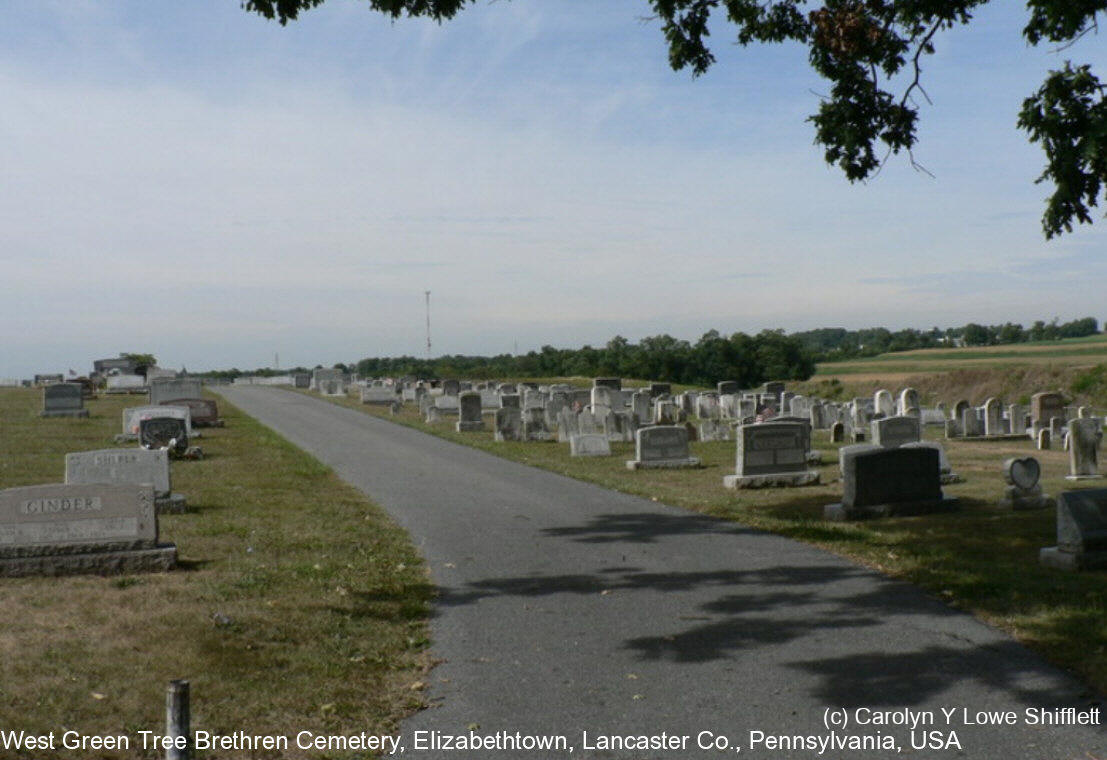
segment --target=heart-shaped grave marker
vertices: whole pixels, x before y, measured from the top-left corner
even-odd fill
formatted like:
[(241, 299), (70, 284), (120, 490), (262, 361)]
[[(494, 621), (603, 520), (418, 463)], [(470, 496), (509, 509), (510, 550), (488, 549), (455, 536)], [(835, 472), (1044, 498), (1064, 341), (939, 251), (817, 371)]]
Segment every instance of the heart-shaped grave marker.
[(1041, 474), (1040, 463), (1033, 456), (1025, 458), (1014, 458), (1006, 460), (1004, 464), (1005, 477), (1007, 482), (1023, 490), (1029, 490), (1038, 484)]

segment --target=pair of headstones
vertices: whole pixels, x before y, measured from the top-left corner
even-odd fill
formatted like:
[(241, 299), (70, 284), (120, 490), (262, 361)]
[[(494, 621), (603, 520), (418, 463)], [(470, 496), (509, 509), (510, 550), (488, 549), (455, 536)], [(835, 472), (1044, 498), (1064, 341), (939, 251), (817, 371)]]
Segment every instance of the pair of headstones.
[(168, 451), (160, 450), (136, 449), (107, 449), (70, 453), (65, 456), (65, 484), (105, 483), (110, 484), (153, 484), (156, 508), (159, 513), (184, 511), (187, 501), (183, 495), (172, 493), (171, 489)]

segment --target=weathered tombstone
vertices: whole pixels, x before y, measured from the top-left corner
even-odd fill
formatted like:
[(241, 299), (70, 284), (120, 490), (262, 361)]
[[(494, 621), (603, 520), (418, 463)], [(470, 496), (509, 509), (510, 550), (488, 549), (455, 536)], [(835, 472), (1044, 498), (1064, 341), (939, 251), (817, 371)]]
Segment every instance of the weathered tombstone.
[(1049, 428), (1043, 428), (1038, 430), (1037, 441), (1037, 450), (1049, 450), (1051, 447), (1052, 434)]
[(845, 425), (839, 421), (833, 423), (830, 428), (830, 439), (832, 443), (842, 443), (845, 439)]
[[(1041, 392), (1031, 395), (1031, 426), (1035, 430), (1051, 426), (1051, 419), (1059, 417), (1063, 423), (1066, 419), (1064, 400), (1060, 393), (1052, 392)], [(1052, 431), (1054, 438), (1056, 433)]]
[(871, 442), (875, 445), (885, 448), (894, 448), (907, 443), (917, 442), (921, 440), (921, 429), (919, 417), (902, 415), (873, 420), (871, 424)]
[(954, 404), (951, 414), (951, 418), (959, 423), (962, 421), (964, 410), (971, 409), (971, 405), (967, 400), (961, 399)]
[(975, 410), (971, 407), (964, 410), (962, 414), (961, 426), (962, 433), (964, 437), (978, 437), (983, 435), (983, 426)]
[(1000, 428), (1000, 403), (995, 397), (989, 397), (984, 404), (984, 433), (986, 436), (1001, 435), (1003, 432)]
[(382, 406), (389, 406), (399, 400), (393, 387), (385, 386), (369, 386), (360, 388), (360, 400), (362, 404)]
[(500, 396), (500, 406), (503, 408), (510, 408), (521, 409), (521, 398), (519, 394), (504, 394)]
[(574, 457), (607, 456), (612, 455), (608, 436), (601, 434), (574, 434), (569, 437), (570, 455)]
[(1058, 569), (1070, 571), (1107, 568), (1107, 489), (1063, 491), (1057, 501), (1057, 546), (1040, 549), (1039, 557), (1041, 564)]
[(503, 407), (495, 411), (494, 440), (498, 442), (523, 440), (522, 412), (518, 407)]
[(557, 440), (561, 443), (568, 443), (571, 435), (580, 433), (576, 412), (575, 414), (570, 407), (564, 407), (558, 412), (557, 419)]
[(705, 442), (723, 441), (730, 440), (730, 433), (731, 429), (730, 425), (722, 421), (715, 419), (703, 419), (698, 426), (698, 432), (699, 440)]
[(665, 468), (693, 468), (701, 466), (701, 459), (690, 456), (688, 432), (684, 425), (656, 426), (642, 427), (636, 431), (636, 450), (635, 459), (626, 461), (627, 468), (631, 470)]
[(812, 430), (822, 430), (828, 427), (826, 412), (823, 404), (816, 402), (809, 407), (808, 412), (809, 420)]
[(456, 432), (473, 432), (486, 430), (482, 416), (481, 393), (476, 391), (462, 391), (458, 397), (459, 401), (459, 420), (455, 425)]
[(958, 474), (953, 471), (949, 460), (944, 449), (940, 443), (932, 441), (920, 441), (916, 442), (910, 442), (902, 444), (903, 447), (912, 448), (928, 448), (937, 451), (939, 456), (939, 464), (940, 482), (944, 485), (958, 483), (962, 482), (962, 478)]
[(152, 417), (139, 420), (139, 442), (142, 448), (151, 449), (167, 449), (171, 455), (182, 456), (187, 453), (189, 446), (189, 439), (184, 420), (178, 417)]
[(679, 411), (676, 406), (672, 401), (665, 398), (659, 398), (654, 401), (654, 411), (652, 422), (656, 425), (666, 426), (676, 424), (681, 421)]
[(651, 407), (651, 398), (649, 392), (644, 390), (639, 390), (630, 395), (630, 407), (631, 411), (637, 418), (640, 425), (645, 425), (649, 424), (652, 418)]
[(88, 484), (51, 484), (0, 490), (0, 576), (55, 575), (78, 573), (126, 573), (153, 570), (168, 570), (175, 565), (177, 553), (174, 544), (158, 544), (158, 526), (152, 485)]
[(1011, 404), (1008, 407), (1009, 433), (1017, 435), (1025, 435), (1026, 431), (1025, 416), (1023, 411), (1023, 407), (1017, 404)]
[(300, 389), (306, 389), (310, 387), (311, 381), (311, 374), (304, 372), (295, 372), (297, 373), (292, 373), (293, 387)]
[(1025, 510), (1045, 508), (1052, 505), (1053, 500), (1042, 492), (1040, 481), (1041, 470), (1039, 462), (1033, 456), (1023, 458), (1008, 458), (1003, 464), (1004, 479), (1007, 484), (999, 506), (1016, 510)]
[(874, 392), (874, 414), (886, 417), (895, 416), (896, 412), (895, 403), (891, 393), (883, 388)]
[(224, 427), (224, 421), (219, 418), (217, 402), (211, 399), (195, 398), (193, 399), (179, 399), (168, 402), (164, 406), (175, 407), (183, 407), (188, 409), (191, 427)]
[(133, 393), (144, 393), (147, 389), (146, 380), (145, 376), (128, 374), (120, 374), (118, 375), (109, 375), (106, 380), (106, 392), (110, 394)]
[(150, 405), (160, 405), (166, 402), (179, 399), (197, 398), (202, 396), (202, 383), (200, 379), (194, 378), (178, 378), (163, 377), (151, 379), (149, 385)]
[(539, 408), (531, 408), (522, 411), (522, 430), (523, 440), (528, 441), (553, 441), (555, 437), (546, 424), (544, 410)]
[(785, 383), (781, 381), (770, 381), (764, 383), (762, 387), (762, 393), (773, 398), (771, 399), (778, 402), (785, 390)]
[(1098, 465), (1098, 448), (1103, 435), (1102, 424), (1099, 418), (1090, 417), (1070, 420), (1068, 424), (1069, 440), (1068, 446), (1070, 467), (1070, 473), (1065, 480), (1078, 480), (1099, 478)]
[(919, 447), (896, 448), (860, 451), (842, 456), (843, 483), (843, 497), (841, 502), (824, 506), (824, 517), (829, 520), (839, 521), (875, 517), (924, 514), (952, 509), (957, 506), (957, 500), (943, 495), (941, 490), (939, 456), (935, 449)]
[(594, 385), (591, 391), (590, 405), (594, 414), (601, 419), (616, 406), (613, 396), (617, 395), (621, 395), (621, 391), (616, 391), (607, 386), (601, 385)]
[(180, 512), (185, 509), (187, 501), (183, 495), (171, 493), (169, 461), (166, 450), (124, 449), (108, 449), (68, 453), (65, 460), (65, 484), (91, 483), (142, 484), (153, 484), (157, 512)]
[(897, 409), (897, 414), (900, 416), (917, 415), (920, 407), (919, 395), (916, 389), (908, 387), (902, 390), (899, 397)]
[(1063, 418), (1055, 416), (1050, 419), (1048, 427), (1051, 435), (1051, 440), (1055, 441), (1062, 438), (1065, 434), (1064, 423)]
[(840, 478), (844, 476), (845, 468), (845, 462), (847, 458), (859, 452), (874, 451), (880, 451), (884, 448), (868, 443), (857, 443), (847, 445), (839, 448), (838, 453), (839, 474)]
[(615, 390), (622, 390), (622, 382), (621, 378), (615, 377), (597, 377), (593, 379), (593, 387), (598, 387), (603, 386)]
[(720, 396), (738, 394), (740, 391), (740, 384), (736, 381), (719, 381), (717, 384), (717, 394)]
[(460, 391), (460, 381), (456, 379), (443, 379), (440, 386), (445, 396), (452, 396), (456, 397)]
[(743, 425), (735, 430), (736, 446), (736, 474), (723, 477), (724, 486), (731, 489), (782, 486), (801, 486), (819, 483), (819, 472), (808, 468), (807, 458), (810, 447), (810, 426), (805, 422), (769, 422)]
[(82, 389), (80, 385), (73, 383), (56, 383), (43, 386), (43, 409), (39, 416), (44, 417), (57, 417), (84, 418), (89, 416), (89, 411), (84, 408)]
[(1078, 407), (1077, 413), (1077, 417), (1081, 419), (1086, 418), (1093, 416), (1091, 407), (1084, 405)]
[(652, 399), (662, 395), (672, 395), (671, 384), (669, 383), (657, 382), (649, 383), (648, 391)]
[(949, 419), (945, 421), (944, 426), (945, 438), (950, 439), (961, 437), (962, 432), (960, 423), (957, 420)]
[(455, 395), (442, 395), (433, 397), (432, 404), (440, 416), (453, 416), (459, 414), (459, 398)]

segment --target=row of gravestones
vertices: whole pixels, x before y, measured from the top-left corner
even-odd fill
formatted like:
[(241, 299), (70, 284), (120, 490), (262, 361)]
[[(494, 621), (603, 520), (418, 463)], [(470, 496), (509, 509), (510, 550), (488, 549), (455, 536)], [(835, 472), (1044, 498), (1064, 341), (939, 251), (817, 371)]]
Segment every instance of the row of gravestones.
[[(150, 383), (150, 405), (123, 411), (123, 438), (139, 441), (139, 448), (75, 452), (65, 455), (65, 483), (0, 490), (0, 575), (133, 572), (170, 569), (176, 564), (176, 546), (158, 541), (158, 513), (184, 511), (186, 497), (171, 491), (169, 457), (187, 452), (192, 427), (222, 425), (215, 402), (200, 397), (200, 381), (192, 379), (158, 378)], [(74, 390), (45, 385), (43, 416), (87, 416), (88, 412), (74, 398)], [(65, 415), (47, 413), (59, 411), (71, 412)]]
[[(956, 500), (942, 494), (941, 485), (957, 480), (939, 443), (921, 441), (921, 427), (927, 420), (910, 388), (900, 394), (900, 404), (890, 407), (879, 391), (871, 406), (856, 398), (845, 412), (856, 427), (867, 421), (872, 443), (840, 449), (843, 501), (825, 507), (824, 515), (833, 520), (946, 511), (956, 507)], [(627, 462), (628, 469), (698, 467), (701, 462), (689, 452), (689, 430), (685, 425), (650, 425), (629, 431), (623, 419), (634, 421), (637, 415), (622, 410), (614, 383), (597, 383), (589, 394), (590, 407), (574, 412), (568, 404), (559, 405), (556, 417), (559, 440), (569, 442), (572, 456), (610, 456), (610, 441), (634, 439), (635, 458)], [(737, 442), (736, 473), (723, 479), (730, 489), (818, 483), (819, 472), (809, 469), (811, 420), (780, 418), (758, 424), (719, 425), (729, 432), (733, 428)], [(443, 414), (457, 414), (457, 430), (485, 430), (482, 413), (495, 408), (496, 440), (551, 440), (549, 416), (543, 414), (551, 397), (548, 393), (543, 398), (531, 388), (500, 387), (495, 391), (523, 391), (522, 398), (535, 397), (534, 405), (520, 402), (520, 393), (493, 393), (492, 388), (478, 388), (474, 393), (463, 393), (461, 386), (443, 388), (435, 398), (428, 395), (423, 407), (433, 421)], [(1058, 503), (1059, 546), (1042, 550), (1042, 563), (1065, 568), (1095, 566), (1095, 537), (1086, 540), (1089, 514), (1101, 514), (1083, 507), (1080, 519), (1072, 518), (1074, 499), (1088, 499), (1064, 493)], [(1054, 502), (1042, 493), (1038, 480), (1041, 472), (1036, 459), (1010, 460), (1003, 465), (1007, 486), (1001, 503), (1014, 509), (1042, 508)], [(680, 412), (689, 403), (705, 423), (719, 423), (724, 414), (714, 415), (711, 406), (733, 398), (738, 415), (762, 399), (743, 398), (739, 391), (723, 395), (701, 394), (691, 399), (670, 400), (666, 389), (657, 389), (653, 418), (659, 405), (670, 404)], [(1095, 465), (1101, 427), (1097, 419), (1075, 425), (1088, 434), (1070, 448), (1072, 479), (1098, 476)], [(381, 403), (395, 403), (396, 389), (382, 384), (368, 394), (363, 390), (363, 402), (375, 394)], [(784, 409), (802, 415), (796, 398), (777, 398)], [(985, 414), (997, 405), (991, 400), (985, 404)], [(411, 399), (422, 399), (423, 393), (413, 393)], [(440, 395), (448, 391), (459, 391), (454, 395)]]

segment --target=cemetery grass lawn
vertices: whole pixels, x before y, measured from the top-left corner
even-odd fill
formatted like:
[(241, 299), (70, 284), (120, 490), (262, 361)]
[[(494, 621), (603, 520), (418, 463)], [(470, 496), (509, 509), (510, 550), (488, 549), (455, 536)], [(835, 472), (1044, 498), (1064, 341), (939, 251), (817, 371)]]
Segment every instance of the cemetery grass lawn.
[[(289, 735), (290, 751), (242, 755), (252, 757), (362, 758), (365, 754), (296, 751), (294, 737), (301, 730), (327, 733), (394, 733), (401, 717), (423, 706), (422, 687), (429, 664), (426, 621), (432, 592), (423, 563), (406, 536), (383, 512), (314, 459), (219, 398), (225, 428), (203, 429), (204, 460), (171, 463), (172, 489), (188, 496), (188, 513), (159, 516), (160, 540), (177, 544), (181, 566), (172, 572), (135, 575), (0, 578), (0, 605), (6, 611), (0, 637), (0, 729), (45, 733), (70, 728), (90, 734), (130, 735), (131, 750), (79, 753), (82, 758), (150, 758), (164, 755), (140, 749), (138, 730), (164, 731), (166, 682), (179, 677), (191, 680), (192, 730)], [(0, 488), (63, 481), (65, 452), (113, 447), (123, 408), (143, 404), (142, 396), (106, 396), (86, 403), (90, 419), (40, 419), (41, 391), (0, 389)], [(55, 757), (74, 758), (73, 751), (59, 751)]]
[[(1107, 693), (1107, 572), (1065, 573), (1039, 566), (1038, 549), (1056, 543), (1055, 509), (1013, 513), (998, 506), (1004, 487), (1000, 464), (1008, 457), (1035, 455), (1043, 465), (1042, 486), (1052, 497), (1073, 486), (1063, 479), (1068, 470), (1066, 451), (1037, 451), (1029, 441), (978, 442), (946, 441), (935, 427), (926, 428), (924, 438), (942, 441), (954, 469), (966, 482), (942, 487), (946, 494), (961, 498), (959, 512), (928, 516), (833, 524), (822, 519), (823, 505), (840, 501), (842, 491), (837, 468), (837, 444), (830, 443), (828, 431), (814, 431), (813, 447), (822, 452), (821, 486), (731, 491), (722, 487), (722, 477), (735, 471), (735, 442), (691, 443), (691, 454), (704, 460), (702, 470), (626, 470), (625, 461), (633, 458), (633, 443), (613, 443), (611, 458), (570, 458), (567, 443), (494, 442), (489, 415), (485, 415), (488, 432), (455, 433), (454, 418), (428, 426), (413, 405), (407, 404), (393, 417), (387, 408), (360, 404), (354, 397), (328, 400), (510, 459), (620, 491), (726, 519), (814, 544), (894, 577), (914, 583), (945, 602), (1006, 631), (1090, 684), (1100, 694)], [(1103, 479), (1079, 487), (1107, 488)]]

